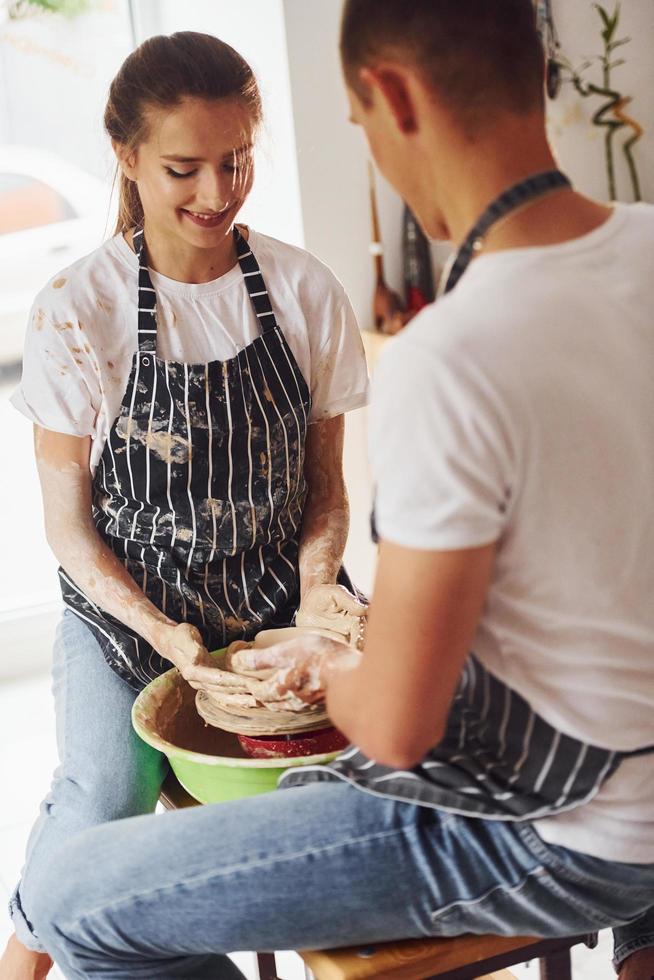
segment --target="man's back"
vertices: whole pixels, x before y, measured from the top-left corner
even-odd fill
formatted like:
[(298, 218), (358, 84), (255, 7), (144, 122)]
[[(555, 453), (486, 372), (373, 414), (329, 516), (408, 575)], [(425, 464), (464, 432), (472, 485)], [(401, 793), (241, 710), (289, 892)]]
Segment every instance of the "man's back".
[[(476, 260), (454, 292), (423, 313), (390, 348), (375, 381), (376, 414), (371, 439), (374, 478), (378, 487), (377, 522), (381, 537), (398, 544), (435, 550), (474, 547), (498, 539), (497, 556), (487, 602), (474, 643), (475, 654), (493, 674), (520, 693), (557, 730), (594, 745), (626, 751), (654, 743), (654, 603), (654, 521), (652, 517), (654, 393), (654, 279), (650, 274), (654, 237), (654, 207), (620, 205), (606, 223), (588, 235), (561, 245), (496, 252)], [(602, 797), (629, 778), (628, 798), (641, 797), (637, 812), (612, 809), (611, 835), (590, 845), (591, 852), (621, 860), (654, 860), (645, 826), (634, 837), (627, 828), (654, 804), (654, 787), (641, 784), (652, 767), (647, 758), (626, 761), (602, 791)], [(606, 844), (621, 820), (623, 843)], [(390, 479), (390, 468), (403, 470), (403, 481)], [(412, 432), (411, 440), (388, 437), (403, 430)], [(549, 826), (572, 819), (563, 815), (547, 820)], [(588, 807), (573, 811), (581, 821)]]

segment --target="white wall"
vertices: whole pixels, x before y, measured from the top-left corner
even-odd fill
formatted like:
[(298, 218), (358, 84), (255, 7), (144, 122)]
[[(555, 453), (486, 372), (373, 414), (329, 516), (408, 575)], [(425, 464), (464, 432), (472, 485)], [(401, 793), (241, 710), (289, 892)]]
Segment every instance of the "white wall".
[(370, 298), (373, 282), (372, 262), (369, 255), (370, 227), (367, 186), (366, 153), (362, 134), (347, 122), (348, 114), (347, 102), (341, 76), (337, 45), (341, 0), (283, 0), (301, 197), (306, 247), (329, 265), (345, 286), (363, 327), (370, 326)]
[(264, 107), (264, 124), (256, 154), (256, 178), (253, 191), (242, 213), (244, 222), (253, 221), (259, 231), (273, 235), (300, 246), (304, 243), (286, 41), (282, 0), (185, 0), (157, 0), (150, 8), (150, 16), (142, 18), (140, 38), (156, 33), (170, 33), (180, 30), (193, 30), (214, 34), (237, 49), (252, 66), (260, 85)]

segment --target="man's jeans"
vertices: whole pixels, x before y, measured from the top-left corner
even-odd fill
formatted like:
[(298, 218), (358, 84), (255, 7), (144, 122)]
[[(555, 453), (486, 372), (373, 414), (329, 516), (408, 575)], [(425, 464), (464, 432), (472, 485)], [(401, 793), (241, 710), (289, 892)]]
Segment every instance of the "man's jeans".
[[(555, 937), (589, 932), (637, 919), (653, 904), (654, 865), (630, 865), (607, 862), (544, 843), (530, 825), (466, 818), (366, 794), (347, 784), (321, 782), (246, 799), (154, 816), (135, 817), (86, 831), (59, 851), (44, 874), (34, 908), (36, 930), (68, 978), (110, 978), (128, 980), (231, 978), (239, 973), (223, 954), (240, 949), (263, 950), (329, 947), (410, 937), (450, 936), (467, 932)], [(621, 940), (620, 957), (638, 947), (638, 932)]]

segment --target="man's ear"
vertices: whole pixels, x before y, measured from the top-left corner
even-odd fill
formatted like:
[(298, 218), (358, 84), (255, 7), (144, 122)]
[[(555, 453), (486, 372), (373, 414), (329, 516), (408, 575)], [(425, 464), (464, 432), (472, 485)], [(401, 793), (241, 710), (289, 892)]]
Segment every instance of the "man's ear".
[(405, 134), (412, 134), (418, 129), (414, 102), (409, 88), (407, 76), (396, 68), (380, 66), (375, 68), (360, 68), (360, 78), (363, 84), (372, 90), (376, 90), (387, 106), (401, 132)]
[(112, 139), (112, 147), (120, 167), (124, 175), (131, 180), (136, 180), (136, 151), (128, 149), (125, 145), (117, 140)]

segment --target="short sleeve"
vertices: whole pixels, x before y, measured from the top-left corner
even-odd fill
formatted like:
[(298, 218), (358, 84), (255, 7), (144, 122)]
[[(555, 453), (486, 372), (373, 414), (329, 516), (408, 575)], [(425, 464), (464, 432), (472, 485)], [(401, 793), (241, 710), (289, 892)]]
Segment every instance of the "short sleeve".
[(369, 396), (369, 386), (366, 359), (361, 336), (354, 312), (346, 295), (342, 293), (339, 301), (324, 311), (326, 318), (322, 328), (318, 349), (312, 356), (311, 381), (312, 407), (309, 421), (315, 423), (367, 405)]
[(481, 546), (499, 539), (505, 526), (514, 490), (515, 457), (511, 433), (507, 428), (505, 407), (480, 366), (409, 342), (408, 336), (392, 342), (380, 359), (373, 381), (370, 431), (370, 457), (375, 493), (375, 520), (378, 537), (406, 547), (431, 550), (451, 550)]
[(83, 437), (94, 434), (101, 398), (100, 386), (97, 373), (93, 368), (93, 354), (77, 320), (54, 320), (42, 307), (37, 299), (30, 315), (25, 344), (21, 382), (11, 398), (12, 405), (35, 424), (52, 431)]

